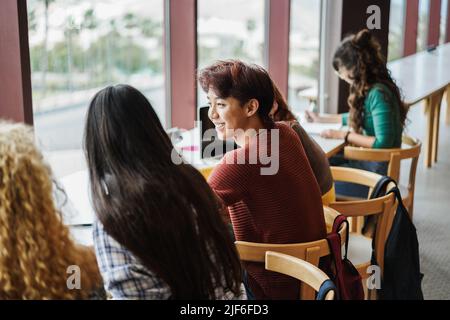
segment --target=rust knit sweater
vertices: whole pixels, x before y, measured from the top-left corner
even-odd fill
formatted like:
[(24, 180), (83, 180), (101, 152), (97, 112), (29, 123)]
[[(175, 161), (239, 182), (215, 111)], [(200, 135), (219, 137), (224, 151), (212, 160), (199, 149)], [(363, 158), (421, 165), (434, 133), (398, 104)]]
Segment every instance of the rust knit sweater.
[[(253, 137), (248, 144), (241, 148), (227, 153), (211, 174), (209, 181), (212, 188), (228, 208), (234, 231), (236, 240), (264, 243), (292, 243), (312, 241), (326, 237), (326, 230), (321, 199), (321, 193), (298, 135), (288, 126), (277, 122), (274, 128), (279, 130), (279, 171), (273, 175), (261, 175), (261, 167), (270, 167), (258, 161), (255, 165), (248, 161), (251, 148), (257, 146), (258, 150), (262, 147), (262, 154), (277, 155), (271, 148), (272, 130), (265, 133), (266, 142), (261, 138), (264, 134)], [(264, 265), (256, 263), (246, 263), (245, 267), (248, 273), (249, 286), (257, 299), (297, 299), (299, 295), (299, 283), (295, 279), (265, 270)], [(246, 155), (245, 164), (236, 164), (236, 160)]]

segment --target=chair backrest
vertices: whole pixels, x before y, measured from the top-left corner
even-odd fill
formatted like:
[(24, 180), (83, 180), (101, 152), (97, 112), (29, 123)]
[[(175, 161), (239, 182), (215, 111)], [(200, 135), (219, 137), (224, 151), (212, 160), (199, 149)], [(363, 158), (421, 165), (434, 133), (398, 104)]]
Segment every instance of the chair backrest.
[(415, 183), (415, 179), (419, 155), (420, 155), (422, 143), (418, 139), (405, 135), (402, 138), (402, 148), (384, 149), (374, 149), (348, 146), (344, 148), (344, 157), (348, 159), (368, 161), (388, 161), (388, 168), (387, 175), (394, 179), (398, 184), (400, 176), (400, 168), (401, 160), (407, 159), (411, 159), (411, 163), (407, 190), (412, 200), (414, 197)]
[[(317, 292), (318, 292), (325, 281), (330, 280), (328, 276), (321, 270), (319, 268), (308, 262), (286, 254), (271, 251), (267, 251), (265, 257), (265, 268), (268, 270), (288, 275), (297, 279), (306, 284)], [(333, 300), (335, 296), (335, 292), (332, 290), (325, 295), (325, 300)]]
[[(306, 261), (318, 267), (320, 258), (330, 254), (330, 249), (326, 238), (315, 241), (302, 243), (281, 244), (261, 243), (238, 241), (234, 241), (241, 260), (243, 261), (264, 263), (267, 251), (277, 252), (289, 255)], [(325, 220), (326, 224), (332, 226), (334, 219), (341, 213), (331, 208), (327, 207), (323, 207)], [(314, 299), (314, 291), (307, 286), (301, 285), (301, 290), (300, 295), (303, 300)], [(339, 232), (341, 236), (342, 244), (346, 239), (346, 228), (345, 223)]]
[[(353, 218), (377, 215), (375, 234), (375, 256), (382, 271), (384, 266), (384, 246), (392, 224), (395, 213), (396, 202), (395, 195), (391, 193), (379, 198), (374, 199), (351, 201), (342, 201), (330, 203), (329, 206), (345, 216)], [(382, 177), (381, 175), (371, 172), (353, 168), (335, 167), (331, 166), (331, 170), (334, 181), (339, 181), (355, 183), (369, 187), (371, 191)], [(391, 182), (386, 189), (389, 190), (396, 186)], [(353, 229), (352, 231), (360, 231)]]

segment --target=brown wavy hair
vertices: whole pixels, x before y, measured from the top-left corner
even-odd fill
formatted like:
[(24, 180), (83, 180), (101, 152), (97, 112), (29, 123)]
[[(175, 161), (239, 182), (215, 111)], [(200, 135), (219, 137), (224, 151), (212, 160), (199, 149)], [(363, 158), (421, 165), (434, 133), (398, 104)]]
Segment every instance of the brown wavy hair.
[[(381, 51), (381, 47), (377, 39), (373, 37), (369, 30), (364, 29), (356, 34), (347, 36), (341, 43), (334, 55), (333, 62), (333, 68), (338, 72), (342, 66), (350, 72), (353, 82), (350, 86), (350, 93), (347, 100), (350, 108), (349, 124), (357, 133), (362, 133), (364, 117), (364, 101), (369, 91), (375, 84), (380, 83), (386, 86), (393, 95), (395, 101), (399, 108), (400, 120), (402, 127), (404, 127), (406, 119), (408, 108), (402, 101), (400, 90), (392, 78), (390, 72), (387, 68), (386, 64), (386, 60)], [(388, 93), (384, 91), (385, 99), (388, 100)]]
[[(45, 163), (42, 155), (35, 146), (32, 128), (22, 124), (17, 124), (0, 121), (0, 264), (0, 299), (82, 299), (87, 298), (94, 288), (101, 288), (101, 280), (93, 250), (86, 247), (77, 246), (70, 237), (68, 228), (62, 223), (61, 216), (55, 207), (52, 194), (53, 187), (50, 168)], [(66, 279), (70, 276), (66, 271), (70, 265), (77, 265), (81, 271), (81, 290), (68, 290)]]
[(272, 81), (273, 88), (274, 92), (274, 104), (276, 104), (277, 108), (274, 114), (273, 115), (273, 120), (276, 121), (293, 121), (297, 120), (295, 116), (290, 109), (288, 105), (286, 100), (274, 82)]

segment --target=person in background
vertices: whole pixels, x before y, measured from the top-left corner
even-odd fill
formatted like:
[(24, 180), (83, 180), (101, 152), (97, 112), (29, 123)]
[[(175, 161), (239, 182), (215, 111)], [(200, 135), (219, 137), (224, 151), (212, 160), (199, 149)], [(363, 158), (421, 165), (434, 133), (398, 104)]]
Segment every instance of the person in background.
[[(405, 123), (408, 109), (401, 99), (400, 91), (393, 80), (387, 67), (385, 58), (382, 54), (380, 44), (369, 31), (365, 29), (344, 39), (334, 54), (333, 67), (339, 76), (350, 85), (350, 93), (348, 101), (350, 112), (340, 115), (326, 115), (320, 116), (311, 112), (307, 112), (308, 120), (314, 122), (340, 122), (345, 126), (349, 126), (351, 130), (328, 130), (322, 133), (323, 137), (343, 139), (351, 145), (368, 148), (396, 148), (401, 147), (403, 130)], [(331, 159), (329, 164), (356, 168), (370, 171), (385, 175), (387, 171), (387, 162), (346, 160), (342, 154)], [(367, 198), (368, 188), (358, 185), (339, 182), (336, 186), (336, 194)]]
[(297, 134), (301, 141), (306, 154), (321, 191), (323, 204), (327, 205), (335, 200), (335, 193), (333, 180), (328, 159), (322, 149), (307, 133), (297, 120), (297, 119), (291, 111), (285, 99), (277, 87), (273, 82), (275, 102), (269, 114), (270, 117), (275, 121), (282, 121), (289, 125)]
[(84, 134), (84, 146), (89, 172), (92, 199), (97, 218), (94, 227), (94, 245), (107, 292), (115, 299), (246, 299), (238, 254), (219, 212), (218, 200), (199, 171), (184, 162), (179, 162), (173, 146), (150, 103), (140, 91), (128, 85), (116, 85), (104, 88), (96, 94), (89, 105)]
[[(268, 74), (262, 67), (237, 60), (217, 61), (199, 72), (199, 83), (209, 99), (209, 116), (214, 124), (220, 139), (233, 139), (240, 148), (226, 153), (209, 177), (208, 182), (226, 208), (225, 214), (229, 214), (236, 240), (263, 243), (295, 243), (312, 241), (325, 238), (326, 232), (320, 189), (307, 158), (299, 137), (287, 124), (276, 123), (270, 118), (269, 113), (274, 103), (274, 86)], [(299, 283), (292, 278), (266, 271), (263, 264), (246, 262), (244, 265), (247, 272), (247, 283), (249, 295), (257, 299), (298, 299)], [(256, 149), (272, 156), (272, 160), (279, 163), (277, 170), (269, 173), (262, 170), (268, 167), (259, 158), (252, 162), (249, 155)], [(272, 139), (278, 139), (278, 143), (272, 144)]]
[[(61, 216), (54, 204), (52, 175), (49, 166), (45, 163), (42, 155), (35, 145), (32, 128), (23, 124), (0, 121), (0, 286), (0, 299), (84, 299), (100, 297), (102, 289), (101, 278), (93, 249), (75, 244), (69, 233), (69, 229), (63, 224)], [(80, 279), (80, 288), (68, 288), (70, 272), (72, 266), (78, 267)]]

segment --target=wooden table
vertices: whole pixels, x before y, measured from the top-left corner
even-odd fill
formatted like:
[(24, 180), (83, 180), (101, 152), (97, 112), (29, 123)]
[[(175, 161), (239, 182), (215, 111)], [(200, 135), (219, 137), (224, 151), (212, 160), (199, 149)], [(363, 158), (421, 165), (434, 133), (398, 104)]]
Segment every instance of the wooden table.
[(427, 119), (427, 134), (425, 142), (425, 163), (426, 167), (431, 167), (432, 163), (437, 161), (439, 133), (439, 123), (441, 103), (444, 93), (447, 89), (447, 124), (450, 124), (450, 100), (449, 96), (450, 88), (450, 43), (438, 47), (435, 51), (429, 52), (425, 51), (388, 63), (388, 67), (391, 72), (393, 78), (401, 89), (404, 96), (404, 101), (409, 107), (425, 99), (425, 112)]
[(319, 145), (324, 151), (327, 157), (328, 158), (329, 158), (335, 155), (344, 148), (345, 144), (344, 140), (340, 139), (329, 139), (323, 138), (318, 135), (311, 135), (311, 136)]

